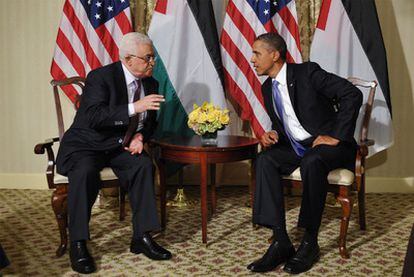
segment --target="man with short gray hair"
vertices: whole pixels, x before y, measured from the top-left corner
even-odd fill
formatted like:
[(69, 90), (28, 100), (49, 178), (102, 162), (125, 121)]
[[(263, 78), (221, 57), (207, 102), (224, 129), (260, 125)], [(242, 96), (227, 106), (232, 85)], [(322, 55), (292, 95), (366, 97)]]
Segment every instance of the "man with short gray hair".
[(101, 186), (100, 171), (105, 167), (111, 167), (122, 185), (128, 192), (132, 213), (133, 234), (130, 247), (131, 252), (137, 254), (142, 253), (153, 260), (166, 260), (171, 258), (171, 253), (157, 244), (148, 232), (160, 229), (156, 206), (153, 179), (154, 167), (151, 159), (143, 148), (145, 142), (151, 138), (156, 126), (156, 112), (165, 98), (158, 94), (158, 82), (151, 76), (156, 59), (151, 40), (145, 35), (138, 33), (128, 33), (122, 39), (119, 50), (120, 61), (93, 70), (88, 74), (82, 96), (79, 109), (72, 125), (63, 136), (57, 158), (57, 173), (67, 176), (69, 181), (68, 204), (70, 247), (70, 257), (72, 269), (81, 273), (91, 273), (96, 270), (94, 261), (87, 249), (86, 242), (89, 238), (89, 222), (91, 210)]

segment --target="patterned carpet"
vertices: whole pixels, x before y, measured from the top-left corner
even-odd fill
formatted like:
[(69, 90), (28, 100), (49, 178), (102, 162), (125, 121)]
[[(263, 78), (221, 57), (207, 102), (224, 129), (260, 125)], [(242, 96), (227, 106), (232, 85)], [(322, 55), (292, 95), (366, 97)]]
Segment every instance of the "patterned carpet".
[[(171, 251), (174, 256), (171, 261), (154, 262), (141, 255), (131, 254), (128, 250), (131, 234), (130, 223), (117, 221), (117, 208), (94, 208), (91, 224), (92, 241), (88, 244), (96, 260), (98, 270), (95, 276), (243, 276), (252, 275), (246, 268), (247, 264), (261, 256), (267, 247), (267, 240), (272, 232), (264, 228), (253, 229), (251, 222), (251, 211), (244, 206), (248, 199), (247, 189), (239, 187), (219, 187), (218, 192), (218, 204), (217, 211), (208, 223), (208, 246), (203, 246), (201, 242), (201, 222), (199, 206), (184, 208), (169, 208), (166, 233), (158, 235), (157, 241)], [(320, 237), (320, 243), (322, 255), (321, 260), (313, 269), (303, 276), (401, 276), (403, 263), (410, 231), (414, 220), (414, 195), (394, 194), (367, 194), (367, 231), (361, 232), (355, 220), (351, 222), (348, 237), (348, 247), (351, 252), (351, 259), (345, 260), (340, 258), (337, 248), (340, 208), (333, 206), (328, 206), (325, 211)], [(50, 205), (50, 191), (34, 190), (0, 190), (0, 241), (12, 264), (1, 272), (5, 276), (78, 276), (70, 267), (68, 253), (59, 259), (54, 256), (58, 240), (57, 228)], [(295, 227), (300, 201), (300, 197), (288, 197), (287, 202), (287, 213), (289, 233), (295, 245), (300, 242), (301, 232)], [(187, 194), (195, 200), (199, 194), (197, 188), (187, 188)], [(280, 268), (264, 275), (269, 276), (288, 276)], [(355, 208), (352, 217), (357, 218)]]

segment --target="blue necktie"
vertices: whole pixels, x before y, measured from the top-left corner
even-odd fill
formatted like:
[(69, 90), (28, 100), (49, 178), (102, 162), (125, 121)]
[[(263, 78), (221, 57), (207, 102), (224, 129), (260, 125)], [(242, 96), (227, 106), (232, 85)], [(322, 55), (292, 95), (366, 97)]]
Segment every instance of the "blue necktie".
[(282, 123), (284, 127), (285, 131), (286, 134), (289, 139), (294, 150), (298, 156), (303, 157), (303, 156), (305, 152), (305, 147), (295, 140), (291, 135), (286, 127), (284, 119), (283, 120), (284, 108), (282, 102), (281, 94), (279, 89), (278, 88), (278, 84), (279, 84), (275, 79), (272, 83), (272, 88), (274, 103), (277, 110), (277, 112)]

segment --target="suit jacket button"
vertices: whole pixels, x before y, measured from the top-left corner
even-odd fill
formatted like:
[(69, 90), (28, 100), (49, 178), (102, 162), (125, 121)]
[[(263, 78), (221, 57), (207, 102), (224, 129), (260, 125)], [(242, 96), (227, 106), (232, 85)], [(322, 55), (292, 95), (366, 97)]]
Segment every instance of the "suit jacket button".
[(117, 141), (121, 144), (123, 143), (123, 139), (121, 138)]

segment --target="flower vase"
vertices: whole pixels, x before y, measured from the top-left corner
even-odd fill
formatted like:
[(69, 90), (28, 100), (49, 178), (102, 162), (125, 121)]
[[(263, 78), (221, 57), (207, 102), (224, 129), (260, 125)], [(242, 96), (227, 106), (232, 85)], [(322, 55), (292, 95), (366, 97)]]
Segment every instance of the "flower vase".
[(202, 135), (201, 136), (201, 144), (204, 146), (217, 146), (218, 142), (217, 133), (217, 131), (213, 132), (207, 132)]

